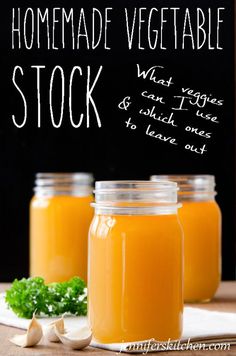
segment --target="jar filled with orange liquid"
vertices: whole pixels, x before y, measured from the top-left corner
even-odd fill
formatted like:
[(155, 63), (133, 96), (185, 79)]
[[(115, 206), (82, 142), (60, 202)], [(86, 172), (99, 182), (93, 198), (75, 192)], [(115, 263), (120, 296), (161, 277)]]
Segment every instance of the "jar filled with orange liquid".
[(173, 182), (164, 182), (160, 183), (144, 181), (104, 181), (106, 182), (96, 182), (94, 209), (95, 213), (90, 229), (89, 240), (88, 308), (89, 320), (95, 340), (102, 343), (131, 342), (150, 339), (162, 340), (177, 339), (181, 336), (182, 324), (183, 297), (182, 292), (183, 254), (183, 237), (177, 214), (177, 185)]
[(206, 175), (162, 176), (158, 175), (150, 177), (152, 181), (163, 179), (167, 179), (177, 182), (179, 186), (179, 200), (182, 204), (179, 214), (180, 221), (184, 232), (184, 300), (187, 302), (206, 302), (212, 299), (218, 287), (221, 277), (221, 212), (215, 200), (215, 176)]
[(89, 226), (93, 216), (93, 210), (90, 205), (93, 200), (92, 191), (92, 185), (93, 179), (92, 175), (85, 173), (40, 173), (36, 175), (35, 194), (31, 201), (30, 208), (30, 276), (42, 276), (47, 283), (64, 281), (74, 276), (78, 276), (87, 281), (87, 244)]

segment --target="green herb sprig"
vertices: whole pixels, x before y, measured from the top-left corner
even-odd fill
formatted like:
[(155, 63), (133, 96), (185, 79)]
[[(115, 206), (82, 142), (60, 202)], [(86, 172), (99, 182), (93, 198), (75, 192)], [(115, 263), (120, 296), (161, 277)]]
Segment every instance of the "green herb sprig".
[(24, 278), (20, 280), (15, 279), (10, 289), (6, 291), (6, 295), (5, 300), (9, 307), (14, 311), (17, 316), (29, 319), (32, 318), (34, 312), (38, 315), (43, 315), (54, 316), (61, 315), (65, 313), (69, 313), (78, 316), (87, 314), (87, 299), (86, 286), (84, 281), (78, 277), (74, 277), (68, 281), (59, 283), (53, 283), (46, 285), (43, 278), (39, 277), (35, 277), (33, 278)]

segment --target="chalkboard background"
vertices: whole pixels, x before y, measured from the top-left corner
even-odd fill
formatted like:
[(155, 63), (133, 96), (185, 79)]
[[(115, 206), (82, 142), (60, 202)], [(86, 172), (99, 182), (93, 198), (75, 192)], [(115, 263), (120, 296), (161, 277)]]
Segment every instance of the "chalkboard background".
[[(105, 7), (113, 7), (109, 32), (110, 51), (103, 48), (73, 50), (68, 48), (57, 50), (38, 49), (34, 46), (31, 50), (21, 49), (12, 49), (11, 36), (12, 8), (20, 7), (22, 11), (32, 6), (31, 2), (11, 0), (1, 4), (1, 82), (0, 159), (0, 223), (1, 239), (0, 280), (9, 281), (16, 277), (20, 278), (28, 274), (28, 207), (32, 192), (34, 176), (35, 172), (80, 171), (93, 172), (96, 180), (111, 179), (148, 179), (151, 174), (215, 174), (218, 194), (217, 198), (223, 214), (223, 279), (235, 279), (235, 163), (234, 150), (235, 144), (234, 111), (233, 12), (233, 1), (207, 0), (196, 0), (192, 6), (189, 1), (133, 1), (131, 6), (125, 1), (114, 2), (88, 1), (66, 1), (66, 9), (83, 7), (88, 14), (93, 6), (101, 10)], [(165, 42), (168, 46), (168, 50), (148, 50), (146, 33), (144, 29), (142, 41), (146, 50), (128, 49), (124, 18), (124, 9), (127, 5), (131, 11), (135, 7), (174, 7), (189, 8), (192, 14), (198, 6), (203, 9), (225, 7), (220, 41), (223, 45), (224, 50), (210, 50), (206, 47), (200, 50), (192, 50), (190, 41), (185, 49), (173, 49), (170, 30), (165, 30)], [(209, 105), (211, 109), (206, 111), (218, 116), (218, 124), (194, 116), (194, 108), (176, 113), (177, 128), (138, 114), (139, 106), (151, 107), (156, 104), (140, 96), (141, 91), (147, 90), (166, 98), (166, 107), (162, 111), (159, 104), (157, 112), (170, 113), (170, 108), (174, 105), (173, 96), (180, 92), (182, 87), (191, 88), (224, 100), (224, 106)], [(93, 92), (93, 96), (102, 125), (99, 129), (92, 106), (89, 129), (85, 122), (78, 128), (73, 128), (70, 123), (68, 105), (69, 77), (73, 66), (81, 66), (84, 75), (80, 77), (77, 72), (73, 85), (73, 111), (77, 121), (79, 113), (85, 109), (86, 67), (91, 65), (91, 81), (92, 83), (101, 64), (103, 69)], [(52, 126), (48, 101), (50, 78), (53, 69), (56, 65), (62, 66), (65, 77), (65, 110), (61, 127), (56, 129)], [(166, 78), (172, 77), (176, 84), (168, 88), (137, 77), (136, 62), (144, 69), (157, 65), (165, 68), (157, 74)], [(26, 124), (21, 128), (17, 128), (12, 121), (12, 113), (22, 122), (23, 112), (22, 100), (12, 81), (13, 68), (18, 65), (22, 67), (25, 76), (17, 75), (17, 80), (27, 100), (28, 116)], [(37, 128), (37, 99), (36, 70), (30, 69), (32, 65), (46, 65), (41, 74), (41, 127)], [(156, 132), (169, 136), (177, 137), (178, 146), (145, 135), (146, 125), (150, 123)], [(60, 110), (60, 97), (61, 93), (59, 76), (56, 76), (53, 92), (53, 103), (54, 113), (57, 123)], [(184, 131), (186, 125), (197, 127), (212, 133), (211, 139)], [(61, 1), (53, 2), (35, 1), (33, 9), (49, 7), (64, 7), (65, 3)], [(207, 152), (200, 154), (186, 150), (184, 147), (187, 142), (200, 146), (207, 143)], [(127, 96), (132, 97), (132, 104), (128, 110), (120, 110), (117, 105)], [(126, 127), (125, 121), (130, 117), (137, 127), (136, 131)], [(216, 31), (212, 35), (212, 42), (216, 43)], [(196, 24), (193, 16), (192, 21), (193, 29)]]

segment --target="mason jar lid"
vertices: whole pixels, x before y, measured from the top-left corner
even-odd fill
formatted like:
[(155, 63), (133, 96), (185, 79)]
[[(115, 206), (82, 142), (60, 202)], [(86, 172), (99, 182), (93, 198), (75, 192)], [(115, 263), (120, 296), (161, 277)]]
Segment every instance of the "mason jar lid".
[(180, 199), (189, 196), (191, 199), (191, 196), (197, 198), (207, 199), (216, 195), (215, 188), (215, 177), (212, 175), (154, 175), (150, 177), (151, 181), (169, 180), (177, 183), (179, 187), (179, 195)]
[(34, 191), (36, 195), (84, 195), (91, 194), (92, 192), (93, 175), (89, 173), (77, 173), (79, 172), (71, 173), (59, 173), (37, 173), (36, 175)]
[(137, 214), (154, 213), (158, 211), (160, 213), (167, 213), (174, 210), (175, 211), (179, 206), (177, 203), (177, 189), (178, 191), (177, 183), (169, 181), (160, 181), (156, 182), (146, 181), (128, 181), (99, 181), (95, 183), (95, 202), (92, 206), (103, 211), (108, 211), (114, 213), (114, 212), (122, 214)]

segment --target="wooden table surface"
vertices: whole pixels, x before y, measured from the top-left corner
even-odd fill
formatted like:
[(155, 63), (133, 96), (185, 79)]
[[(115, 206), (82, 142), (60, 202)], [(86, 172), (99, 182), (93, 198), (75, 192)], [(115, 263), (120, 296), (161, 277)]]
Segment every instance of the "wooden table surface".
[[(5, 356), (32, 356), (30, 355), (39, 356), (50, 355), (61, 356), (65, 355), (70, 356), (81, 354), (88, 356), (114, 356), (119, 354), (119, 353), (102, 350), (89, 347), (82, 351), (71, 351), (69, 350), (61, 344), (54, 343), (50, 343), (47, 345), (43, 344), (39, 344), (33, 348), (25, 348), (23, 349), (16, 346), (9, 342), (8, 339), (17, 333), (23, 333), (25, 331), (14, 328), (0, 325), (0, 355)], [(214, 299), (211, 303), (206, 304), (190, 305), (210, 310), (230, 312), (236, 312), (236, 282), (222, 282), (218, 291)], [(198, 356), (219, 355), (236, 356), (236, 345), (232, 346), (231, 347), (230, 351), (219, 350), (215, 351), (175, 351), (152, 353), (147, 354), (149, 355), (178, 356), (181, 354), (183, 356)], [(6, 284), (0, 284), (0, 291), (3, 291), (9, 286)]]

